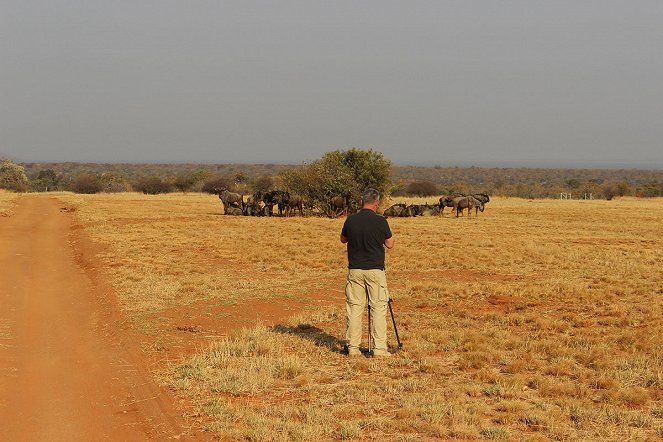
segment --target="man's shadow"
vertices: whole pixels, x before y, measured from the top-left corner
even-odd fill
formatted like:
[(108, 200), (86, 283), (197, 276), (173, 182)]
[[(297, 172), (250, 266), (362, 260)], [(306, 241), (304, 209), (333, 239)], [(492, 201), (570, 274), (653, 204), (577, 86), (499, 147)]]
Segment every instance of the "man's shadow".
[(328, 348), (331, 352), (338, 353), (343, 353), (345, 342), (317, 327), (307, 324), (299, 324), (296, 326), (278, 325), (274, 326), (272, 330), (278, 333), (294, 335), (312, 341), (315, 345)]

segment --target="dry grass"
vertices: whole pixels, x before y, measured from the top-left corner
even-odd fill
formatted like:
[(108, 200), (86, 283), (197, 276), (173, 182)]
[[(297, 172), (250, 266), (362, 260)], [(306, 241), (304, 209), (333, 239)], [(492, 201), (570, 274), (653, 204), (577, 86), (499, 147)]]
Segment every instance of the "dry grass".
[(6, 217), (11, 216), (12, 212), (12, 208), (14, 204), (16, 199), (18, 198), (19, 194), (12, 192), (7, 191), (3, 189), (0, 189), (0, 217)]
[(196, 402), (209, 430), (219, 435), (252, 440), (384, 439), (395, 440), (470, 439), (521, 440), (659, 440), (663, 431), (663, 200), (623, 199), (612, 201), (534, 201), (496, 198), (479, 217), (390, 219), (397, 247), (388, 253), (388, 276), (400, 333), (407, 350), (388, 360), (348, 359), (339, 353), (344, 329), (342, 285), (345, 261), (344, 249), (337, 239), (343, 220), (223, 217), (216, 198), (194, 194), (151, 197), (136, 194), (83, 196), (63, 194), (59, 197), (78, 207), (77, 214), (94, 239), (109, 246), (103, 256), (124, 309), (134, 318), (170, 307), (214, 300), (231, 303), (249, 299), (287, 299), (328, 294), (333, 303), (306, 311), (277, 327), (251, 326), (160, 372), (161, 380)]

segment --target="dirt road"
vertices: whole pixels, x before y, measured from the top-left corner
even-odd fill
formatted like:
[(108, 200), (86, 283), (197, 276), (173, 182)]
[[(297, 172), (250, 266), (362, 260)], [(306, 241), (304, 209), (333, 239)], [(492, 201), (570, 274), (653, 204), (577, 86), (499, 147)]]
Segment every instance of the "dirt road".
[(143, 364), (139, 353), (117, 327), (119, 319), (108, 292), (89, 271), (83, 268), (71, 243), (76, 237), (71, 214), (60, 212), (60, 205), (56, 200), (42, 196), (25, 196), (20, 199), (11, 218), (0, 219), (0, 441), (82, 441), (115, 440), (129, 441), (183, 439), (181, 426), (168, 394), (153, 383)]

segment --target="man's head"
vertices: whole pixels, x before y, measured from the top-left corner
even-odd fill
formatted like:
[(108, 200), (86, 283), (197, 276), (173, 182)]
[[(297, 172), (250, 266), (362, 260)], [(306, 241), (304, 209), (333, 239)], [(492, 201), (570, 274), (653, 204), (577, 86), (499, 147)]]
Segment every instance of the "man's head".
[(379, 205), (380, 197), (379, 192), (375, 189), (371, 188), (367, 188), (362, 195), (362, 207), (376, 211)]

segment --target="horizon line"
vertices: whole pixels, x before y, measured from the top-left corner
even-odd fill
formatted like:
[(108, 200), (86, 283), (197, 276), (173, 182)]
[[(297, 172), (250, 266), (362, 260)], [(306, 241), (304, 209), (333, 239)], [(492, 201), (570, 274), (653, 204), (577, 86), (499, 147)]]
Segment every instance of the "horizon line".
[[(498, 162), (474, 161), (460, 161), (443, 164), (426, 162), (400, 162), (392, 161), (392, 166), (401, 167), (434, 168), (438, 169), (457, 168), (509, 169), (566, 169), (589, 170), (647, 170), (654, 171), (663, 170), (663, 163), (626, 163), (610, 162), (606, 163), (594, 162), (561, 163), (531, 162), (514, 162), (504, 161)], [(173, 162), (94, 161), (59, 161), (45, 160), (28, 161), (7, 157), (0, 156), (0, 160), (9, 160), (17, 164), (76, 164), (117, 165), (131, 165), (136, 166), (147, 165), (172, 166), (185, 165), (212, 166), (226, 165), (245, 166), (282, 166), (299, 167), (310, 162), (293, 163), (275, 162), (203, 162), (195, 161), (185, 162), (181, 161)]]

